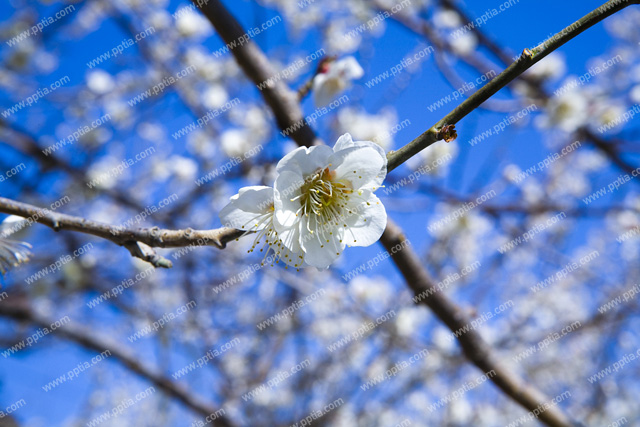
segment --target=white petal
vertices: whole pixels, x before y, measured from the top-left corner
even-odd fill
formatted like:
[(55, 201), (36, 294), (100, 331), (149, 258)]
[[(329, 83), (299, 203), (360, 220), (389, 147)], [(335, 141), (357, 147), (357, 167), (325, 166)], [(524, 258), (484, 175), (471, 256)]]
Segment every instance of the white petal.
[(382, 147), (374, 142), (370, 141), (355, 141), (351, 138), (351, 134), (347, 133), (341, 136), (333, 147), (333, 151), (338, 152), (338, 151), (353, 147), (370, 147), (377, 151), (384, 160), (384, 168), (380, 170), (376, 182), (378, 188), (382, 183), (387, 174), (387, 154)]
[(317, 108), (323, 107), (332, 101), (332, 96), (324, 87), (327, 80), (327, 76), (324, 72), (316, 75), (313, 80), (312, 90), (314, 102), (314, 106)]
[(291, 266), (297, 268), (303, 268), (308, 266), (304, 261), (304, 253), (301, 251), (295, 252), (297, 251), (292, 251), (285, 247), (281, 249), (280, 257), (280, 261), (284, 262), (286, 265)]
[(270, 212), (274, 202), (273, 197), (274, 193), (273, 188), (264, 186), (251, 186), (240, 189), (238, 193), (230, 198), (230, 203), (220, 211), (219, 216), (223, 225), (231, 228), (251, 230), (260, 230), (265, 228), (269, 222), (264, 222), (256, 224), (256, 220)]
[(378, 152), (380, 156), (384, 159), (385, 168), (386, 168), (387, 162), (387, 156), (385, 151), (382, 146), (374, 142), (370, 141), (353, 141), (354, 146), (363, 147), (368, 147), (372, 148)]
[(301, 241), (302, 247), (305, 253), (305, 262), (310, 265), (321, 269), (328, 268), (343, 251), (346, 245), (342, 241), (343, 232), (342, 228), (323, 229), (317, 224), (315, 215), (304, 219), (303, 226), (308, 220), (308, 226), (313, 232), (306, 231), (306, 228), (302, 230), (304, 238)]
[(23, 242), (5, 239), (0, 239), (0, 275), (4, 275), (12, 267), (18, 266), (20, 264), (28, 261), (31, 254), (30, 250), (31, 246), (30, 244)]
[(327, 79), (328, 79), (328, 75), (325, 73), (319, 73), (314, 77), (312, 85), (312, 91), (315, 92), (322, 86), (323, 86)]
[(285, 262), (285, 264), (298, 268), (307, 266), (304, 262), (304, 253), (300, 244), (300, 239), (299, 226), (297, 223), (296, 226), (286, 229), (281, 235), (279, 232), (279, 238), (282, 245), (281, 247), (274, 247), (273, 249), (279, 252), (280, 259)]
[(350, 246), (369, 246), (378, 241), (385, 229), (387, 224), (387, 216), (386, 211), (382, 203), (375, 194), (370, 193), (364, 203), (369, 203), (369, 205), (363, 206), (357, 206), (353, 207), (361, 214), (357, 215), (352, 215), (345, 218), (347, 226), (343, 240)]
[(349, 81), (339, 76), (333, 76), (326, 74), (318, 74), (314, 79), (313, 89), (314, 103), (317, 108), (323, 107), (331, 103), (336, 96), (341, 93), (349, 87), (350, 83)]
[(285, 170), (277, 176), (274, 188), (274, 213), (273, 224), (281, 242), (288, 250), (301, 253), (299, 225), (302, 218), (300, 196), (300, 187), (304, 181), (301, 174), (293, 171)]
[(290, 170), (297, 171), (301, 174), (304, 175), (312, 173), (317, 169), (326, 167), (328, 163), (328, 158), (333, 154), (333, 150), (327, 146), (321, 145), (322, 146), (304, 147), (300, 147), (289, 153), (279, 161), (275, 172), (280, 173), (285, 170)]
[(362, 68), (354, 57), (350, 56), (330, 64), (328, 72), (319, 74), (314, 77), (313, 86), (314, 102), (317, 108), (322, 107), (328, 104), (340, 93), (350, 87), (352, 80), (361, 78), (365, 73)]
[(353, 139), (352, 141), (352, 136), (348, 133), (346, 133), (341, 136), (338, 139), (335, 144), (333, 148), (334, 152), (353, 147), (355, 146)]
[(27, 224), (27, 220), (22, 217), (14, 215), (10, 215), (0, 222), (0, 238), (6, 238), (18, 231), (24, 228)]
[(381, 156), (378, 151), (371, 147), (354, 147), (336, 152), (329, 160), (335, 173), (337, 179), (345, 179), (351, 182), (354, 189), (377, 187), (381, 185), (384, 178), (382, 174), (383, 168), (386, 176), (386, 159)]

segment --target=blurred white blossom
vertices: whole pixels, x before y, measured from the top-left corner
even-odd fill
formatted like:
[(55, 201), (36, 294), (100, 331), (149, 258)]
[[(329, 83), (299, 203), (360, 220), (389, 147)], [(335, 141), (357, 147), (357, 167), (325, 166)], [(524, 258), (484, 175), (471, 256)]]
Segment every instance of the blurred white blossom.
[(313, 81), (313, 96), (316, 107), (322, 107), (327, 105), (348, 88), (351, 86), (351, 82), (362, 77), (365, 74), (362, 68), (354, 57), (349, 56), (336, 61), (326, 61), (324, 67), (315, 77)]

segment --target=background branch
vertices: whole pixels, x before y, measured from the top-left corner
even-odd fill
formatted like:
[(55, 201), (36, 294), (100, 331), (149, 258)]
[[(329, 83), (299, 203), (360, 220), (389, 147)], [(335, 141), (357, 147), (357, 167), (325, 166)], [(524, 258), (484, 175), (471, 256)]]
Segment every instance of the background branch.
[[(406, 280), (407, 284), (416, 296), (421, 296), (419, 303), (427, 305), (446, 326), (453, 332), (467, 329), (473, 320), (466, 312), (447, 297), (434, 283), (417, 256), (410, 248), (402, 231), (393, 221), (389, 220), (386, 228), (381, 238), (381, 242)], [(494, 371), (495, 375), (491, 377), (491, 381), (502, 390), (505, 394), (531, 412), (549, 400), (545, 395), (534, 387), (528, 384), (516, 374), (505, 367), (494, 354), (490, 347), (475, 330), (470, 329), (456, 337), (467, 358), (485, 373)], [(550, 426), (564, 426), (569, 427), (574, 425), (566, 415), (556, 406), (552, 406), (537, 416), (541, 421)], [(393, 249), (402, 248), (399, 252)]]
[[(168, 395), (176, 399), (195, 412), (205, 418), (219, 410), (191, 394), (183, 387), (163, 375), (140, 362), (138, 358), (128, 350), (122, 348), (121, 344), (110, 342), (106, 339), (100, 338), (92, 331), (87, 331), (71, 323), (67, 323), (53, 331), (56, 335), (79, 344), (87, 349), (101, 353), (107, 350), (111, 352), (110, 357), (116, 359), (128, 369), (155, 385)], [(18, 298), (13, 298), (0, 303), (0, 315), (17, 321), (28, 322), (40, 328), (49, 328), (55, 322), (36, 313), (25, 303), (14, 301)], [(215, 425), (226, 426), (233, 425), (227, 417), (221, 415), (214, 421)]]
[[(277, 74), (260, 48), (253, 42), (233, 15), (223, 6), (219, 0), (213, 0), (201, 6), (202, 12), (212, 24), (230, 50), (239, 65), (255, 85), (261, 87), (261, 95), (274, 114), (278, 125), (282, 130), (289, 129), (289, 134), (296, 143), (302, 146), (308, 146), (321, 143), (305, 119), (298, 103), (298, 95), (283, 82), (278, 79), (274, 82), (271, 78)], [(199, 1), (193, 0), (194, 5), (198, 6)]]

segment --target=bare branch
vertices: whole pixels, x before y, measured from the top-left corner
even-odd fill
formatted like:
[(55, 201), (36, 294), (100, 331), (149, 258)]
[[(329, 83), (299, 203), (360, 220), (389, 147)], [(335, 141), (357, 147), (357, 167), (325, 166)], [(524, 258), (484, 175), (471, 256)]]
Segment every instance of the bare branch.
[[(605, 140), (594, 133), (586, 126), (582, 126), (576, 131), (576, 135), (580, 138), (590, 140), (596, 148), (609, 158), (614, 165), (627, 174), (631, 174), (635, 168), (623, 159), (611, 142)], [(471, 30), (478, 38), (479, 42), (484, 45), (497, 57), (506, 65), (512, 62), (512, 56), (488, 36), (484, 32), (481, 28), (474, 26)], [(551, 97), (546, 91), (540, 81), (523, 74), (520, 79), (529, 85), (530, 88), (536, 95), (545, 100), (549, 100)], [(442, 0), (443, 5), (452, 9), (466, 22), (470, 22), (473, 20), (452, 0)], [(452, 51), (452, 47), (443, 41), (439, 41), (438, 45), (446, 46), (447, 50)], [(435, 38), (434, 33), (430, 30), (428, 38)]]
[[(298, 103), (298, 95), (294, 92), (283, 82), (270, 80), (276, 73), (263, 51), (253, 42), (232, 14), (223, 6), (219, 0), (213, 0), (201, 6), (201, 10), (218, 32), (231, 51), (239, 65), (256, 86), (261, 87), (261, 94), (275, 115), (277, 123), (281, 130), (288, 129), (293, 140), (301, 146), (308, 146), (321, 143), (304, 118), (302, 111)], [(192, 0), (195, 5), (199, 6), (200, 1)]]
[(132, 229), (123, 228), (75, 216), (68, 215), (39, 208), (35, 206), (0, 197), (0, 212), (25, 217), (30, 223), (35, 222), (45, 225), (56, 231), (63, 230), (75, 231), (99, 237), (125, 247), (131, 252), (132, 256), (145, 260), (157, 267), (170, 268), (172, 265), (170, 261), (156, 254), (152, 247), (166, 248), (171, 247), (201, 246), (214, 246), (223, 250), (228, 242), (241, 236), (246, 232), (225, 227), (209, 230), (194, 230), (189, 228), (182, 230), (161, 229), (157, 227)]
[[(17, 150), (32, 158), (39, 163), (43, 171), (53, 168), (58, 169), (68, 174), (77, 182), (86, 185), (87, 183), (85, 172), (74, 167), (62, 159), (51, 153), (45, 155), (38, 143), (37, 138), (26, 130), (14, 123), (10, 124), (0, 119), (0, 134), (2, 134), (3, 142), (7, 142), (11, 146)], [(113, 189), (107, 189), (95, 187), (91, 188), (87, 187), (89, 191), (103, 194), (109, 197), (115, 201), (125, 206), (139, 211), (145, 209), (138, 202), (121, 191)]]
[(633, 4), (639, 4), (640, 0), (610, 0), (605, 4), (556, 34), (532, 49), (526, 49), (520, 57), (501, 73), (469, 97), (425, 132), (398, 150), (388, 154), (388, 171), (391, 171), (425, 148), (443, 138), (442, 127), (454, 125), (478, 107), (497, 92), (506, 86), (532, 66), (557, 49), (589, 28), (615, 13)]
[[(467, 330), (466, 326), (470, 324), (472, 320), (465, 312), (445, 295), (434, 283), (422, 265), (419, 259), (406, 243), (406, 238), (398, 226), (389, 220), (381, 241), (416, 296), (421, 296), (419, 302), (428, 306), (451, 331)], [(544, 403), (550, 401), (544, 395), (534, 387), (527, 385), (525, 381), (502, 365), (489, 346), (475, 330), (470, 329), (463, 334), (456, 336), (467, 358), (485, 373), (494, 371), (495, 375), (490, 378), (506, 395), (510, 397), (528, 410), (533, 412), (537, 408), (544, 408)], [(569, 419), (556, 405), (543, 411), (538, 417), (541, 421), (550, 426), (562, 426), (569, 427), (574, 425)], [(401, 247), (400, 251), (392, 250)]]

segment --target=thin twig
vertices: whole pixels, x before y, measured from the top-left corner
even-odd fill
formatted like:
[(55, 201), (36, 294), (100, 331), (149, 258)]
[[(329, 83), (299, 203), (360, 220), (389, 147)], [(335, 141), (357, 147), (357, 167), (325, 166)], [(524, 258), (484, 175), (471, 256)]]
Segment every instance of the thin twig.
[(388, 171), (393, 170), (425, 148), (438, 141), (444, 139), (442, 131), (444, 127), (455, 125), (463, 118), (473, 111), (493, 95), (506, 86), (535, 64), (566, 43), (589, 28), (615, 13), (633, 4), (640, 4), (640, 0), (611, 0), (532, 49), (525, 49), (521, 56), (506, 69), (464, 101), (457, 107), (422, 134), (398, 150), (388, 153)]
[[(596, 148), (609, 158), (614, 165), (627, 174), (631, 174), (635, 168), (624, 160), (619, 153), (611, 143), (598, 136), (589, 129), (588, 126), (582, 126), (575, 132), (578, 137), (590, 140)], [(471, 30), (478, 38), (479, 42), (484, 45), (498, 58), (506, 65), (512, 63), (512, 56), (488, 36), (481, 28), (474, 26)], [(539, 97), (547, 101), (551, 98), (542, 85), (541, 81), (526, 75), (522, 75), (520, 79), (529, 85), (530, 89)], [(466, 22), (470, 22), (473, 20), (452, 0), (442, 0), (443, 5), (452, 9)], [(439, 44), (445, 45), (451, 51), (451, 46), (443, 42)]]

